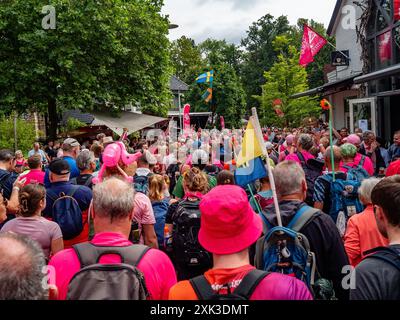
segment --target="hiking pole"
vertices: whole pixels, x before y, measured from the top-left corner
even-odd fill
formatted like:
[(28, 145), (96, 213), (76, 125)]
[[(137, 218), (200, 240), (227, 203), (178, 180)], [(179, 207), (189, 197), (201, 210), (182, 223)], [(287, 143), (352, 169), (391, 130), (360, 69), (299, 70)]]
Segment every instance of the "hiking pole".
[(256, 108), (252, 107), (252, 116), (249, 121), (252, 121), (256, 136), (262, 149), (262, 151), (267, 160), (267, 165), (268, 175), (270, 182), (271, 188), (273, 195), (274, 204), (277, 218), (278, 226), (282, 227), (282, 221), (279, 206), (276, 190), (274, 178), (272, 173), (272, 169), (270, 163), (270, 159), (263, 140), (261, 129), (258, 117)]

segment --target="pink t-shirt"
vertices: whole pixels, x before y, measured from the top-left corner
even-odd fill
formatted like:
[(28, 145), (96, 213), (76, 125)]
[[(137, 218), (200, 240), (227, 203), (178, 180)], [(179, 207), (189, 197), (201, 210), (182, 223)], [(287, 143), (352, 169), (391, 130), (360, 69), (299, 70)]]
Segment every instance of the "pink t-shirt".
[[(367, 172), (370, 176), (373, 176), (374, 172), (373, 162), (372, 161), (369, 157), (365, 156), (364, 155), (365, 159), (364, 162), (363, 167)], [(350, 167), (357, 167), (359, 164), (363, 156), (359, 153), (357, 153), (355, 159), (354, 157), (354, 161), (350, 163), (345, 164)], [(347, 173), (348, 169), (343, 167), (343, 163), (341, 163), (340, 166), (340, 171)]]
[[(292, 153), (287, 156), (286, 156), (285, 160), (288, 161), (294, 161), (300, 164), (301, 166), (301, 161), (299, 159), (297, 155), (297, 153)], [(311, 159), (315, 159), (315, 157), (310, 153), (304, 150), (301, 151), (301, 152), (304, 158), (305, 162), (306, 162)]]
[[(141, 235), (142, 233), (142, 225), (154, 225), (156, 222), (153, 210), (150, 199), (145, 195), (142, 193), (138, 192), (135, 194), (134, 205), (134, 218), (136, 222), (137, 222), (139, 226), (139, 231)], [(144, 240), (142, 234), (140, 238), (140, 243), (144, 245)]]
[[(137, 267), (144, 275), (146, 285), (150, 295), (149, 300), (167, 300), (170, 288), (176, 284), (177, 280), (175, 270), (172, 263), (166, 254), (156, 249), (150, 249), (142, 258)], [(67, 249), (58, 253), (50, 260), (49, 264), (54, 270), (55, 274), (51, 274), (51, 267), (49, 278), (51, 284), (56, 284), (59, 293), (58, 300), (65, 300), (67, 295), (68, 287), (69, 283), (74, 275), (80, 270), (80, 265), (78, 257), (73, 249)], [(95, 235), (91, 243), (98, 246), (106, 246), (111, 247), (128, 246), (133, 245), (121, 233), (100, 233)], [(120, 256), (114, 254), (111, 254), (102, 256), (99, 262), (103, 264), (121, 263)]]
[(58, 224), (52, 221), (50, 221), (42, 217), (18, 217), (11, 220), (4, 225), (0, 231), (2, 233), (11, 231), (17, 234), (24, 235), (38, 242), (41, 246), (47, 258), (49, 257), (51, 251), (51, 247), (52, 241), (62, 238), (62, 233), (60, 228)]
[(27, 179), (25, 183), (25, 185), (32, 183), (37, 183), (44, 184), (44, 182), (45, 172), (44, 172), (40, 169), (33, 169), (35, 170), (31, 170), (27, 173), (20, 176), (19, 180), (25, 178)]

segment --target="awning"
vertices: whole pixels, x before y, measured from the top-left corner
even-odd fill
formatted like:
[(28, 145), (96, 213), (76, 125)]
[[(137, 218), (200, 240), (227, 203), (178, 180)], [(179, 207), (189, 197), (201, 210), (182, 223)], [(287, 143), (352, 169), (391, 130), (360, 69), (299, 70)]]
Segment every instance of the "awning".
[(164, 118), (137, 113), (124, 111), (121, 111), (118, 116), (113, 116), (109, 113), (94, 111), (92, 113), (95, 118), (91, 125), (105, 125), (117, 134), (122, 135), (124, 127), (128, 129), (128, 134), (132, 133), (153, 125), (168, 120)]
[(366, 74), (355, 78), (354, 81), (355, 84), (359, 84), (374, 80), (380, 79), (386, 77), (387, 77), (400, 73), (400, 64), (397, 64), (390, 67), (377, 71)]
[[(314, 88), (307, 91), (295, 94), (290, 97), (295, 99), (306, 96), (308, 96), (320, 94), (325, 95), (329, 92), (330, 94), (333, 93), (344, 91), (348, 89), (348, 86), (354, 84), (354, 79), (362, 74), (363, 73), (357, 73), (353, 75), (339, 80), (327, 83), (319, 87)], [(334, 91), (335, 92), (330, 92), (330, 91)]]

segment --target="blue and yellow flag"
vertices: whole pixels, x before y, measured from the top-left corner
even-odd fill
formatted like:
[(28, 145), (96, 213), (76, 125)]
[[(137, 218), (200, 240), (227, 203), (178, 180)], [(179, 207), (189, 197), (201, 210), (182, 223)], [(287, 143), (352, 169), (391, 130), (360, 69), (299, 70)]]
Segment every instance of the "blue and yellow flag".
[(256, 134), (254, 126), (251, 119), (250, 119), (247, 126), (242, 143), (242, 148), (236, 160), (237, 167), (239, 167), (246, 163), (250, 162), (250, 161), (263, 155), (262, 148)]
[(211, 70), (211, 71), (204, 73), (200, 75), (196, 78), (196, 82), (199, 83), (208, 83), (208, 82), (212, 83), (214, 74), (214, 70)]
[(206, 92), (202, 95), (202, 99), (204, 99), (207, 104), (212, 98), (212, 88), (208, 88)]

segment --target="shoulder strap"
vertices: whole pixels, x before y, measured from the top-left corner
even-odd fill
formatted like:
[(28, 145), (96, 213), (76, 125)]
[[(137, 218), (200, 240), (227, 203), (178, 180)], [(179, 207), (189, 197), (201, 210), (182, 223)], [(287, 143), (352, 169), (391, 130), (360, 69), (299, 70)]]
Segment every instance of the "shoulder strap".
[(215, 294), (210, 284), (203, 274), (200, 276), (196, 277), (189, 280), (189, 281), (193, 288), (195, 292), (198, 299), (201, 300), (210, 300)]
[(363, 166), (365, 162), (366, 156), (364, 155), (362, 155), (362, 157), (358, 165), (359, 167), (363, 167)]
[(67, 196), (74, 197), (72, 196), (76, 193), (75, 192), (79, 190), (80, 186), (78, 185), (71, 185), (72, 187), (66, 195)]
[(47, 189), (46, 192), (46, 196), (48, 196), (54, 203), (59, 197), (55, 192), (50, 189)]
[(85, 186), (89, 187), (92, 182), (93, 178), (93, 176), (90, 176), (86, 181), (84, 185)]
[(297, 153), (296, 153), (303, 167), (304, 165), (305, 167), (306, 163), (305, 159), (302, 153), (298, 151)]
[(261, 270), (255, 269), (251, 271), (242, 279), (242, 280), (239, 286), (234, 290), (234, 294), (237, 295), (241, 296), (248, 300), (250, 299), (253, 293), (262, 280), (270, 273)]
[(388, 247), (379, 247), (365, 252), (364, 254), (372, 253), (365, 258), (366, 259), (378, 259), (387, 263), (393, 266), (398, 269), (399, 272), (400, 270), (400, 253), (399, 253), (392, 249)]
[[(249, 300), (251, 296), (259, 284), (269, 273), (269, 272), (262, 271), (257, 269), (248, 272), (242, 280), (239, 286), (234, 290), (233, 294), (238, 295), (245, 298), (245, 299)], [(210, 284), (207, 280), (204, 275), (202, 275), (189, 280), (199, 300), (209, 300), (216, 295)]]
[(297, 232), (299, 232), (307, 223), (314, 215), (315, 213), (319, 212), (319, 210), (306, 205), (304, 205), (299, 209), (294, 217), (290, 222), (287, 227)]
[(143, 257), (147, 252), (150, 248), (146, 246), (142, 245), (134, 245), (123, 247), (106, 247), (96, 246), (88, 242), (74, 245), (73, 244), (73, 248), (80, 262), (82, 268), (95, 264), (99, 263), (100, 259), (103, 255), (110, 254), (118, 254), (121, 258), (121, 263), (137, 266)]

